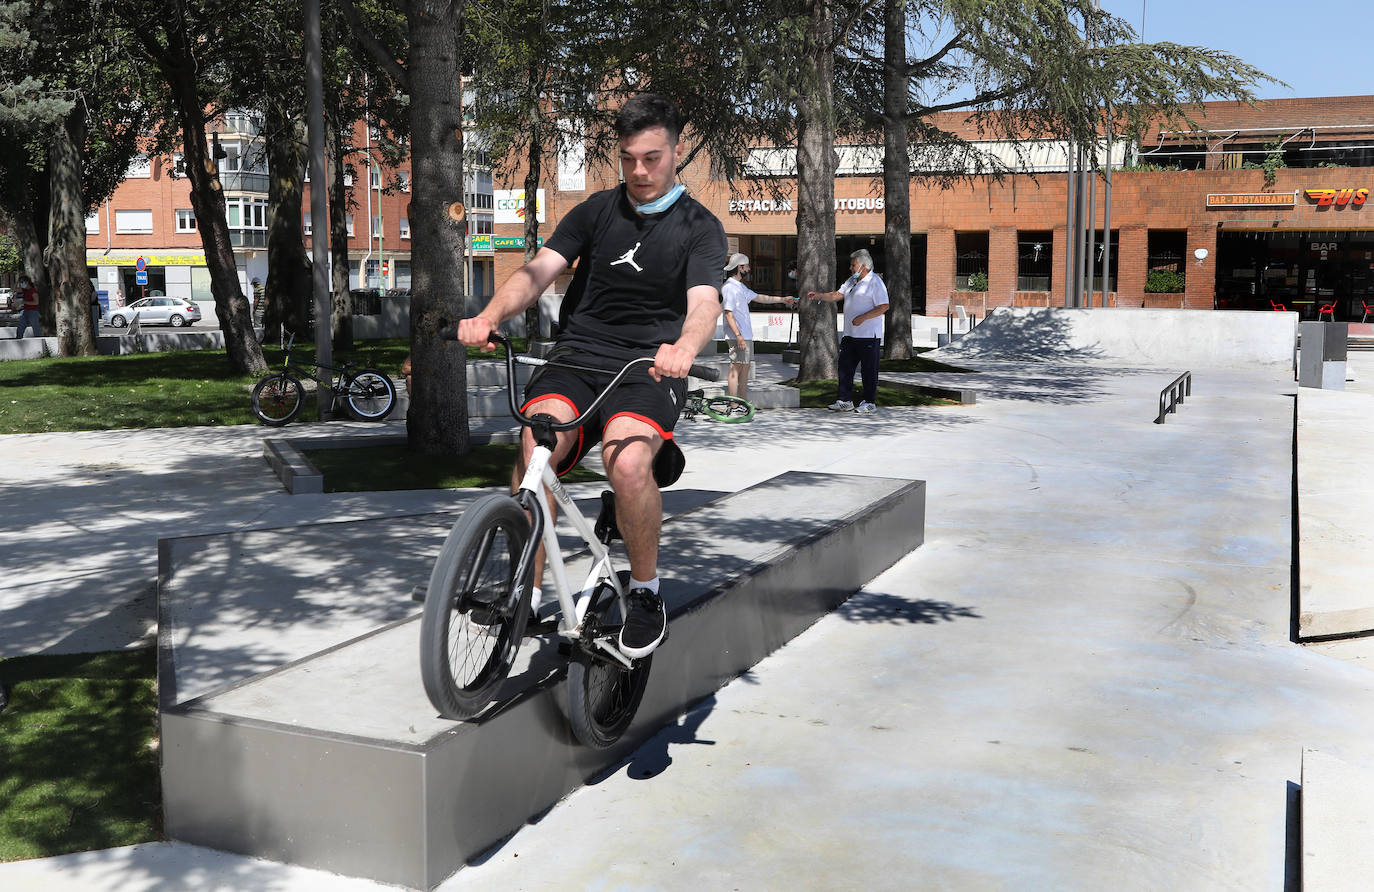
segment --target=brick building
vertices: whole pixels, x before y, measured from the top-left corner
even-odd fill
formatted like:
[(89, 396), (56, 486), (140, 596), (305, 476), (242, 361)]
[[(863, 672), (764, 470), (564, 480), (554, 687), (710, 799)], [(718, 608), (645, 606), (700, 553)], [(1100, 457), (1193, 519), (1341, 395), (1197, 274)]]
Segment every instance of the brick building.
[[(204, 253), (191, 203), (189, 181), (180, 173), (181, 153), (168, 156), (136, 158), (115, 194), (88, 218), (87, 254), (90, 276), (106, 303), (130, 302), (153, 292), (200, 301), (212, 301)], [(408, 217), (409, 166), (383, 167), (364, 124), (358, 123), (353, 142), (363, 150), (349, 159), (356, 176), (346, 177), (350, 288), (410, 289), (411, 234)], [(268, 175), (262, 151), (261, 118), (253, 112), (232, 111), (217, 122), (214, 136), (222, 151), (220, 169), (241, 290), (251, 296), (253, 279), (267, 280)], [(479, 236), (468, 253), (467, 264), (475, 295), (490, 294), (493, 280), (491, 239), (493, 204), (490, 168), (479, 164), (467, 173), (466, 199), (473, 231), (488, 234), (485, 241)], [(310, 186), (307, 182), (302, 205), (308, 253), (313, 224), (310, 211)], [(136, 266), (140, 257), (144, 259), (147, 284), (139, 284)]]
[[(1374, 205), (1365, 199), (1374, 187), (1374, 96), (1262, 101), (1254, 107), (1231, 102), (1210, 103), (1193, 113), (1203, 129), (1184, 132), (1153, 129), (1136, 141), (1115, 143), (1113, 161), (1110, 269), (1102, 270), (1099, 252), (1093, 305), (1265, 309), (1278, 305), (1312, 315), (1329, 305), (1337, 318), (1361, 318), (1367, 300), (1374, 310)], [(999, 305), (1064, 305), (1066, 270), (1067, 153), (1063, 143), (1044, 141), (1031, 145), (1025, 171), (998, 181), (977, 177), (944, 190), (913, 178), (910, 190), (912, 216), (913, 298), (916, 311), (941, 316), (952, 303), (982, 314)], [(682, 180), (724, 223), (731, 249), (745, 252), (753, 261), (755, 289), (765, 294), (787, 290), (786, 270), (796, 255), (796, 216), (790, 202), (756, 198), (746, 182), (732, 193), (725, 183), (709, 179), (709, 161), (697, 160)], [(847, 274), (847, 254), (859, 246), (869, 248), (883, 274), (883, 203), (880, 150), (866, 146), (837, 146), (841, 161), (835, 185), (837, 212), (837, 283)], [(541, 233), (549, 234), (563, 214), (593, 191), (616, 184), (615, 169), (586, 170), (577, 184), (564, 163), (545, 188)], [(763, 148), (751, 150), (752, 167), (786, 195), (795, 195), (789, 151)], [(522, 262), (522, 226), (498, 223), (495, 277), (499, 283)], [(1103, 244), (1104, 188), (1100, 178), (1096, 191), (1096, 245)], [(987, 141), (979, 149), (1011, 159), (1007, 144)], [(1267, 182), (1264, 162), (1278, 155), (1284, 162)]]

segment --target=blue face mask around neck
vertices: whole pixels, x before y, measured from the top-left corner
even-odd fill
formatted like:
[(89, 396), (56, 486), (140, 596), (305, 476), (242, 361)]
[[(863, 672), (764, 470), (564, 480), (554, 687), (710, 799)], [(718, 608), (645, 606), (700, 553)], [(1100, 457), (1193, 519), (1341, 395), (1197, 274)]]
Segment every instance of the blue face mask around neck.
[(672, 206), (675, 202), (685, 191), (685, 187), (681, 184), (676, 184), (673, 188), (657, 199), (648, 203), (635, 206), (636, 211), (642, 214), (653, 214), (662, 213)]

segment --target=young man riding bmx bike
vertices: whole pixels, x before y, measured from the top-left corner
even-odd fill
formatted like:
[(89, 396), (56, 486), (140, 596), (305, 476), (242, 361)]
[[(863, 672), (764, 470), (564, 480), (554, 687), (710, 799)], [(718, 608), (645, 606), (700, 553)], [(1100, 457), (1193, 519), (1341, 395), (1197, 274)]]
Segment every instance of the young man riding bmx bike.
[[(653, 357), (653, 365), (624, 381), (583, 429), (559, 433), (553, 459), (560, 474), (572, 468), (599, 438), (605, 467), (615, 496), (616, 517), (630, 563), (630, 608), (619, 637), (618, 648), (631, 659), (649, 655), (666, 637), (666, 612), (660, 595), (657, 568), (662, 509), (659, 481), (670, 482), (677, 474), (662, 469), (682, 465), (672, 432), (685, 397), (686, 377), (695, 357), (713, 336), (720, 310), (718, 292), (727, 249), (720, 221), (675, 182), (681, 120), (676, 104), (660, 95), (640, 94), (625, 103), (616, 120), (623, 184), (594, 194), (569, 212), (539, 252), (504, 283), (481, 313), (458, 323), (459, 341), (491, 351), (489, 336), (503, 322), (522, 313), (576, 260), (576, 271), (560, 313), (561, 329), (552, 357), (569, 364), (614, 372), (634, 357)], [(563, 422), (576, 418), (605, 384), (596, 374), (557, 367), (540, 369), (527, 386), (523, 411)], [(513, 480), (518, 487), (533, 447), (532, 433), (526, 427)], [(541, 549), (534, 573), (534, 604), (538, 606), (544, 557)]]

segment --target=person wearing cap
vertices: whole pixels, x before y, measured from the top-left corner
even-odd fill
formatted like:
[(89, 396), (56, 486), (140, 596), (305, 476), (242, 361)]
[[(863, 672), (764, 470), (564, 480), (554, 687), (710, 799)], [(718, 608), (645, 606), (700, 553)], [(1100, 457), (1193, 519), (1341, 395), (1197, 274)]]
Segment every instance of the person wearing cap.
[[(850, 254), (851, 277), (836, 292), (807, 292), (808, 299), (832, 302), (844, 300), (843, 312), (844, 322), (839, 354), (837, 401), (827, 407), (832, 411), (871, 414), (875, 412), (880, 350), (883, 333), (884, 315), (889, 305), (888, 294), (880, 277), (874, 272), (871, 254), (864, 248)], [(852, 400), (855, 368), (860, 369), (863, 386), (863, 398), (856, 408)]]
[(776, 303), (782, 304), (795, 303), (796, 299), (780, 296), (759, 295), (743, 282), (751, 274), (749, 258), (741, 253), (735, 253), (729, 259), (724, 269), (727, 275), (721, 291), (722, 307), (726, 331), (732, 342), (729, 352), (730, 366), (728, 377), (728, 391), (731, 396), (747, 399), (747, 386), (750, 366), (753, 360), (752, 335), (749, 308), (751, 302), (767, 304)]

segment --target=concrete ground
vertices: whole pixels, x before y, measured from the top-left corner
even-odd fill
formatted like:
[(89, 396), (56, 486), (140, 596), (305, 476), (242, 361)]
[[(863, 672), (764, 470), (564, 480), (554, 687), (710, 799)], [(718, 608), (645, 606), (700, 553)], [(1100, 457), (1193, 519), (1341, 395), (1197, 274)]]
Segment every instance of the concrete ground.
[[(686, 423), (680, 429), (689, 464), (679, 489), (735, 491), (788, 468), (929, 480), (926, 544), (780, 651), (645, 744), (621, 767), (574, 794), (444, 884), (443, 890), (603, 888), (1242, 889), (1297, 887), (1297, 791), (1303, 748), (1317, 748), (1354, 765), (1374, 765), (1374, 679), (1360, 646), (1293, 644), (1292, 473), (1294, 383), (1289, 367), (1194, 369), (1194, 395), (1165, 425), (1152, 424), (1158, 392), (1179, 369), (982, 361), (957, 383), (981, 391), (975, 406), (884, 410), (870, 418), (773, 409), (746, 426)], [(149, 641), (158, 537), (447, 510), (452, 493), (287, 496), (261, 458), (262, 427), (4, 437), (7, 456), (25, 470), (6, 487), (1, 527), (8, 569), (0, 585), (0, 655), (123, 647)], [(371, 889), (378, 885), (168, 842), (0, 866), (3, 889)], [(1353, 390), (1374, 381), (1374, 364), (1352, 354)]]

